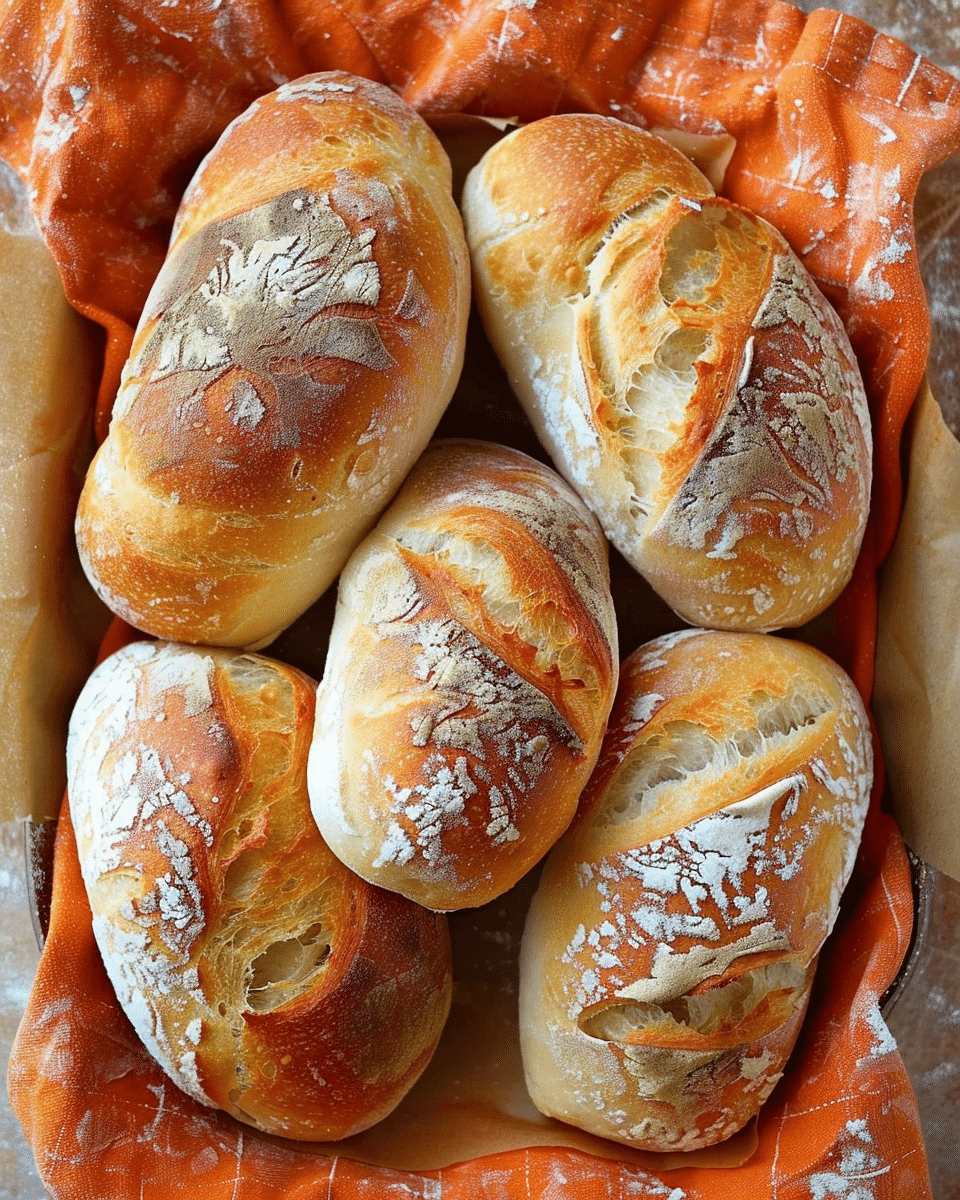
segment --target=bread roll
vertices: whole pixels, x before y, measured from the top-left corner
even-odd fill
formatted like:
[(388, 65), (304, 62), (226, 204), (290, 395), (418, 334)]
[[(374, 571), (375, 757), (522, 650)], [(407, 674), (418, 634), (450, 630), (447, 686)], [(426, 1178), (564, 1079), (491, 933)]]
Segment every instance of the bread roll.
[(312, 811), (328, 844), (357, 874), (438, 910), (480, 906), (508, 889), (543, 855), (568, 824), (596, 758), (617, 681), (616, 630), (607, 572), (606, 544), (593, 517), (557, 474), (522, 453), (485, 442), (453, 439), (430, 445), (381, 521), (349, 560), (341, 581), (327, 664), (318, 694), (315, 733), (308, 766)]
[(138, 327), (107, 437), (91, 470), (80, 503), (77, 531), (83, 562), (101, 596), (128, 622), (157, 636), (188, 642), (255, 647), (267, 644), (325, 590), (420, 454), (450, 398), (461, 368), (469, 300), (469, 266), (446, 155), (424, 121), (387, 87), (337, 72), (303, 77), (258, 100), (227, 129), (198, 171), (182, 202), (168, 254)]
[(148, 1049), (176, 1084), (201, 1104), (216, 1106), (265, 1132), (303, 1140), (338, 1139), (368, 1127), (396, 1106), (430, 1059), (450, 1007), (450, 943), (444, 919), (358, 879), (326, 848), (310, 817), (305, 778), (315, 685), (298, 671), (254, 654), (138, 641), (110, 657), (91, 675), (72, 717), (68, 749), (70, 804), (97, 942), (119, 1001)]
[(873, 777), (868, 719), (852, 683), (830, 660), (802, 644), (758, 634), (687, 631), (651, 641), (626, 660), (606, 740), (576, 823), (550, 854), (524, 928), (520, 970), (520, 1032), (525, 1074), (533, 1102), (546, 1114), (645, 1151), (690, 1150), (709, 1146), (730, 1136), (756, 1114), (783, 1071), (804, 1016), (819, 949), (835, 921), (840, 895), (854, 862)]
[(862, 539), (870, 494), (871, 446), (864, 388), (843, 326), (781, 235), (765, 221), (720, 197), (684, 155), (653, 135), (612, 118), (570, 113), (519, 128), (490, 149), (468, 177), (462, 200), (478, 303), (486, 330), (534, 427), (558, 467), (599, 517), (609, 539), (686, 622), (721, 629), (766, 630), (798, 625), (824, 609), (847, 583)]

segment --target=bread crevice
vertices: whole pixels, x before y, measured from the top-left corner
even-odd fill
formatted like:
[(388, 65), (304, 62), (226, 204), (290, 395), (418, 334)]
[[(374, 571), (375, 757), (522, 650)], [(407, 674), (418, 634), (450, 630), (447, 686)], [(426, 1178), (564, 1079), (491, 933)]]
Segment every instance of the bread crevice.
[(579, 1016), (578, 1027), (588, 1036), (621, 1044), (642, 1043), (651, 1035), (660, 1039), (674, 1031), (690, 1031), (703, 1036), (732, 1032), (776, 992), (795, 997), (808, 984), (807, 974), (790, 960), (763, 964), (744, 972), (734, 979), (723, 981), (703, 990), (685, 993), (660, 1003), (632, 1000), (618, 1001)]
[(683, 789), (692, 787), (699, 791), (707, 786), (703, 777), (710, 775), (717, 781), (729, 772), (739, 771), (749, 759), (761, 760), (772, 751), (772, 744), (798, 736), (830, 712), (834, 702), (828, 693), (799, 688), (783, 697), (759, 690), (743, 698), (747, 711), (741, 724), (730, 722), (727, 730), (710, 731), (700, 723), (678, 720), (666, 723), (661, 731), (638, 743), (625, 760), (597, 813), (596, 827), (624, 824), (640, 819), (662, 805), (683, 803)]
[(332, 937), (323, 922), (316, 922), (291, 938), (273, 942), (250, 963), (247, 973), (246, 1005), (255, 1012), (270, 1012), (315, 985), (317, 973), (326, 965), (332, 950)]

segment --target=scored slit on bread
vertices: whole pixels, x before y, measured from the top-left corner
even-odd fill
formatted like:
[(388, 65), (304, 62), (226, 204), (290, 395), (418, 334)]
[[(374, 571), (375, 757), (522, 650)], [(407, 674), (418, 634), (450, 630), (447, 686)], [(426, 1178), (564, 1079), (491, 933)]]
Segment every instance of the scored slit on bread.
[(341, 577), (337, 611), (318, 701), (309, 781), (314, 815), (329, 844), (361, 876), (439, 910), (476, 906), (506, 891), (542, 856), (569, 821), (597, 753), (618, 670), (617, 638), (604, 541), (592, 516), (557, 474), (524, 454), (490, 443), (452, 439), (432, 444), (378, 525), (355, 552)]
[(642, 1150), (702, 1149), (730, 1136), (755, 1115), (781, 1075), (803, 1020), (819, 951), (836, 918), (841, 892), (851, 872), (873, 781), (869, 722), (855, 688), (839, 667), (807, 645), (768, 635), (689, 630), (655, 639), (627, 658), (603, 747), (575, 821), (547, 859), (525, 926), (521, 957), (520, 1022), (524, 1067), (531, 1096), (542, 1112)]
[(682, 153), (649, 132), (596, 114), (562, 114), (518, 128), (493, 145), (467, 176), (462, 205), (474, 272), (474, 294), (485, 330), (536, 433), (556, 465), (598, 517), (611, 542), (683, 620), (712, 628), (768, 631), (802, 624), (824, 610), (848, 583), (864, 533), (873, 471), (869, 416), (862, 379), (844, 327), (784, 238), (768, 222), (713, 192), (710, 183)]

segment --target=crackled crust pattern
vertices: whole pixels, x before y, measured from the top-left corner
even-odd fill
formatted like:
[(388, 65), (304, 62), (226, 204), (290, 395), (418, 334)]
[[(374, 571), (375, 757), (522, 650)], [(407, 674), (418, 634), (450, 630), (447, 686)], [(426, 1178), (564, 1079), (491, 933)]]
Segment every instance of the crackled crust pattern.
[(481, 442), (434, 443), (380, 523), (354, 555), (341, 580), (338, 611), (318, 703), (310, 766), (311, 803), (325, 838), (361, 876), (440, 910), (482, 903), (507, 889), (542, 855), (569, 820), (596, 753), (616, 674), (616, 637), (602, 537), (576, 497), (553, 473), (519, 453)]
[(156, 636), (200, 644), (263, 647), (321, 595), (394, 492), (429, 438), (454, 389), (462, 363), (469, 298), (469, 269), (460, 220), (450, 189), (450, 165), (428, 125), (385, 87), (333, 71), (283, 87), (261, 98), (228, 128), (202, 164), (184, 197), (171, 246), (139, 321), (109, 429), (86, 480), (78, 510), (77, 539), (84, 568), (104, 601), (128, 622)]
[(808, 647), (762, 636), (688, 631), (652, 642), (627, 659), (609, 731), (577, 823), (552, 852), (527, 920), (521, 971), (521, 1029), (528, 1086), (542, 1111), (642, 1149), (698, 1149), (730, 1136), (757, 1111), (781, 1075), (806, 1007), (818, 951), (835, 921), (842, 889), (852, 869), (873, 779), (869, 726), (859, 697), (842, 672)]
[(451, 987), (448, 932), (439, 919), (396, 896), (379, 895), (341, 865), (312, 826), (306, 789), (306, 757), (312, 721), (314, 684), (299, 672), (257, 655), (140, 641), (106, 659), (88, 681), (71, 721), (68, 755), (70, 805), (97, 943), (119, 1003), (148, 1050), (176, 1084), (192, 1098), (269, 1133), (307, 1140), (335, 1139), (367, 1127), (393, 1109), (427, 1064), (447, 1016)]
[(762, 219), (718, 196), (680, 153), (648, 133), (596, 116), (572, 114), (535, 122), (498, 142), (469, 176), (463, 197), (478, 302), (487, 332), (536, 431), (559, 468), (597, 515), (612, 542), (685, 621), (715, 628), (766, 630), (799, 625), (829, 605), (849, 579), (864, 532), (869, 503), (872, 452), (866, 396), (845, 329), (780, 234)]

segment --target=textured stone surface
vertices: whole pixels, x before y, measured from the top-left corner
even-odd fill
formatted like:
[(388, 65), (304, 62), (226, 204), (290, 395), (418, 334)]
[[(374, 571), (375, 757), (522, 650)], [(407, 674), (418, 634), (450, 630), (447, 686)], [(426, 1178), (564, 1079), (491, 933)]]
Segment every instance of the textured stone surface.
[(936, 875), (926, 931), (912, 975), (888, 1016), (888, 1023), (910, 1073), (918, 1101), (927, 1149), (934, 1200), (960, 1200), (960, 1174), (957, 1169), (957, 1132), (960, 1128), (960, 883), (944, 875)]

